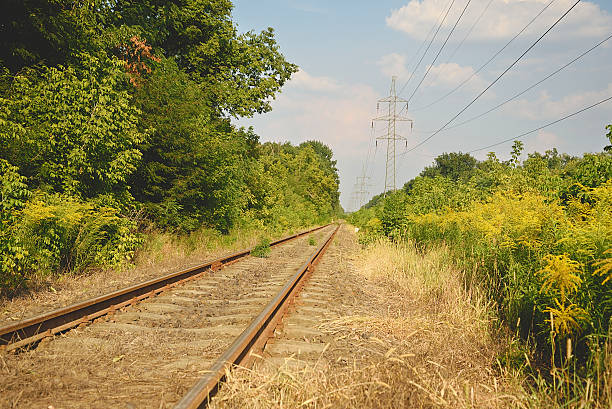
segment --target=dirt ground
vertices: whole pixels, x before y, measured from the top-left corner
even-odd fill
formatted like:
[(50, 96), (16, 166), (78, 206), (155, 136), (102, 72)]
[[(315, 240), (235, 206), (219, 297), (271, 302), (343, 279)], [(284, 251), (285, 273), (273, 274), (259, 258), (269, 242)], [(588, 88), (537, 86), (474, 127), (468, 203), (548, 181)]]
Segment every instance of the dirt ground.
[[(27, 352), (0, 356), (0, 408), (171, 408), (207, 370), (211, 363), (225, 350), (316, 248), (311, 244), (309, 235), (272, 249), (269, 258), (261, 259), (249, 257), (223, 269), (173, 289), (106, 318), (56, 337)], [(329, 227), (311, 236), (318, 244), (332, 231)]]
[[(460, 276), (443, 248), (422, 253), (407, 245), (401, 246), (382, 241), (362, 249), (352, 227), (344, 224), (308, 283), (253, 369), (235, 369), (212, 402), (210, 408), (487, 408), (525, 407), (523, 395), (496, 365), (502, 348), (491, 332), (491, 314), (477, 294), (466, 293)], [(178, 401), (266, 303), (290, 273), (304, 261), (308, 236), (273, 251), (270, 259), (247, 259), (206, 278), (131, 307), (113, 317), (70, 332), (23, 354), (0, 356), (0, 407), (81, 408), (170, 408)], [(321, 244), (325, 231), (314, 237)]]
[(252, 369), (236, 369), (212, 402), (211, 408), (498, 408), (522, 406), (516, 389), (500, 374), (496, 361), (501, 348), (490, 334), (490, 318), (486, 306), (473, 294), (465, 294), (458, 271), (453, 269), (441, 250), (419, 255), (415, 250), (382, 242), (361, 250), (352, 227), (344, 225), (298, 301), (293, 315), (286, 320), (264, 353), (264, 359)]
[(111, 269), (91, 271), (89, 274), (75, 275), (70, 274), (58, 277), (52, 277), (36, 285), (31, 290), (9, 299), (0, 297), (0, 326), (8, 325), (30, 317), (123, 288), (184, 269), (186, 269), (240, 250), (254, 246), (257, 242), (259, 236), (255, 231), (237, 237), (236, 241), (231, 246), (220, 246), (208, 236), (196, 237), (192, 241), (197, 243), (194, 248), (174, 240), (171, 236), (157, 235), (137, 254), (134, 263), (115, 270)]

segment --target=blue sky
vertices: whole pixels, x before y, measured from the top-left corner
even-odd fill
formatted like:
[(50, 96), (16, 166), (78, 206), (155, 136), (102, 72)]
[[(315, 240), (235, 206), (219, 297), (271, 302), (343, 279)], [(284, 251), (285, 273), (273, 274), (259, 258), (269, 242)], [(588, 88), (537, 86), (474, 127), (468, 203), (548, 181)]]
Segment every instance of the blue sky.
[[(311, 139), (321, 140), (333, 149), (340, 173), (341, 203), (345, 209), (352, 210), (351, 194), (368, 156), (367, 175), (371, 177), (370, 196), (383, 192), (386, 150), (381, 142), (375, 147), (370, 121), (377, 115), (376, 100), (388, 95), (392, 75), (398, 76), (398, 90), (404, 88), (400, 96), (408, 98), (434, 58), (468, 0), (455, 0), (447, 18), (413, 79), (404, 87), (416, 62), (416, 52), (451, 0), (308, 1), (286, 0), (234, 0), (234, 18), (240, 31), (261, 30), (273, 26), (281, 50), (288, 60), (301, 67), (273, 103), (273, 112), (239, 120), (238, 125), (253, 126), (263, 141), (289, 141), (296, 144)], [(455, 93), (431, 107), (421, 109), (445, 94), (467, 78), (548, 4), (551, 0), (472, 0), (456, 29), (423, 83), (410, 102), (408, 116), (414, 120), (413, 133), (408, 126), (400, 129), (411, 148), (450, 119), (492, 81), (576, 1), (572, 0), (555, 0), (534, 23), (493, 61)], [(494, 143), (548, 123), (612, 95), (612, 39), (569, 67), (516, 100), (476, 121), (438, 134), (421, 147), (398, 158), (397, 173), (398, 188), (415, 176), (439, 154), (454, 151), (468, 151)], [(583, 1), (511, 70), (456, 121), (460, 122), (483, 112), (539, 80), (612, 34), (612, 2), (600, 0)], [(571, 154), (600, 151), (606, 143), (604, 126), (612, 122), (612, 105), (612, 100), (580, 115), (524, 138), (527, 153), (555, 148)], [(510, 143), (491, 148), (501, 158), (507, 158), (511, 147)], [(384, 124), (376, 124), (375, 135), (384, 134)], [(468, 37), (469, 29), (483, 12), (482, 17)], [(487, 150), (474, 153), (479, 160), (486, 156)], [(406, 149), (401, 143), (397, 149), (401, 153)]]

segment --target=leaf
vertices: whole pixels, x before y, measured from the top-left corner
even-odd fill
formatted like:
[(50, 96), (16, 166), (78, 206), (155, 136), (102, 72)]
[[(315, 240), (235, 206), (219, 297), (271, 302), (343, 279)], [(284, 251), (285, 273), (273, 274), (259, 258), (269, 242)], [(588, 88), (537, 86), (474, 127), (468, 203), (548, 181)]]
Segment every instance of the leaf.
[(113, 363), (116, 363), (122, 360), (122, 359), (126, 356), (122, 354), (122, 355), (115, 357), (112, 359)]

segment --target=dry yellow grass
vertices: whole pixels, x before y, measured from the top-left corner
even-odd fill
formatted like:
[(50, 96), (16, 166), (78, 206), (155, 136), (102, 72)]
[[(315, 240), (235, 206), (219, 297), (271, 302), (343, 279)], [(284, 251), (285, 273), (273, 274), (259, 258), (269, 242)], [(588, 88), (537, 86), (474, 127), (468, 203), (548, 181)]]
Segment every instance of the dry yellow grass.
[(236, 230), (225, 236), (210, 229), (204, 228), (188, 235), (178, 237), (172, 234), (155, 232), (148, 234), (144, 245), (137, 253), (132, 263), (116, 269), (93, 270), (85, 274), (78, 275), (70, 274), (46, 278), (37, 282), (32, 282), (29, 290), (15, 297), (0, 299), (0, 325), (9, 324), (44, 312), (116, 290), (137, 283), (195, 265), (231, 252), (253, 246), (259, 239), (262, 232), (254, 230)]
[(346, 315), (320, 324), (317, 329), (331, 336), (334, 340), (317, 361), (304, 366), (287, 365), (278, 371), (264, 364), (252, 370), (237, 370), (229, 375), (229, 381), (213, 401), (212, 408), (395, 408), (490, 408), (527, 407), (519, 389), (503, 376), (495, 359), (501, 349), (489, 332), (491, 315), (487, 306), (477, 294), (465, 291), (459, 271), (453, 267), (444, 248), (434, 249), (420, 254), (411, 244), (399, 245), (381, 241), (345, 257), (350, 262), (337, 266), (346, 270), (346, 291), (356, 295), (353, 304), (346, 306)]
[(510, 340), (495, 332), (494, 315), (489, 305), (473, 286), (465, 286), (462, 272), (453, 266), (448, 250), (442, 247), (419, 251), (411, 243), (397, 244), (382, 240), (352, 255), (347, 254), (338, 267), (346, 272), (346, 292), (356, 295), (354, 304), (346, 306), (347, 315), (336, 319), (323, 322), (316, 328), (331, 336), (334, 340), (316, 362), (295, 367), (291, 362), (279, 369), (262, 364), (253, 369), (241, 369), (228, 374), (228, 380), (210, 408), (358, 408), (501, 408), (548, 409), (563, 407), (581, 409), (612, 409), (612, 343), (602, 350), (604, 367), (599, 394), (592, 383), (585, 388), (584, 395), (569, 402), (559, 391), (567, 386), (563, 385), (556, 392), (541, 378), (527, 377), (524, 371), (503, 368), (497, 358), (507, 351)]

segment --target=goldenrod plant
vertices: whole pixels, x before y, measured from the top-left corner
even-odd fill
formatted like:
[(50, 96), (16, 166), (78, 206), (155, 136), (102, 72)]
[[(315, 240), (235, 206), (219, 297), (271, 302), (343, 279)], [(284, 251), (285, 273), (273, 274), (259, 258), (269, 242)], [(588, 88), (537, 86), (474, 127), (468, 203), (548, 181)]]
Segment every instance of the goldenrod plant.
[(521, 163), (522, 145), (515, 144), (509, 161), (501, 161), (492, 152), (485, 161), (479, 162), (465, 154), (443, 155), (395, 194), (377, 197), (348, 219), (359, 228), (363, 243), (376, 241), (376, 237), (387, 236), (395, 240), (414, 240), (417, 247), (445, 244), (465, 271), (465, 286), (478, 286), (493, 302), (501, 320), (531, 351), (530, 364), (522, 367), (539, 380), (534, 384), (551, 386), (554, 404), (565, 405), (571, 401), (580, 401), (586, 390), (589, 400), (584, 407), (603, 407), (612, 400), (609, 351), (611, 343), (612, 283), (612, 152), (607, 151), (574, 157), (551, 150), (544, 154), (532, 153)]

